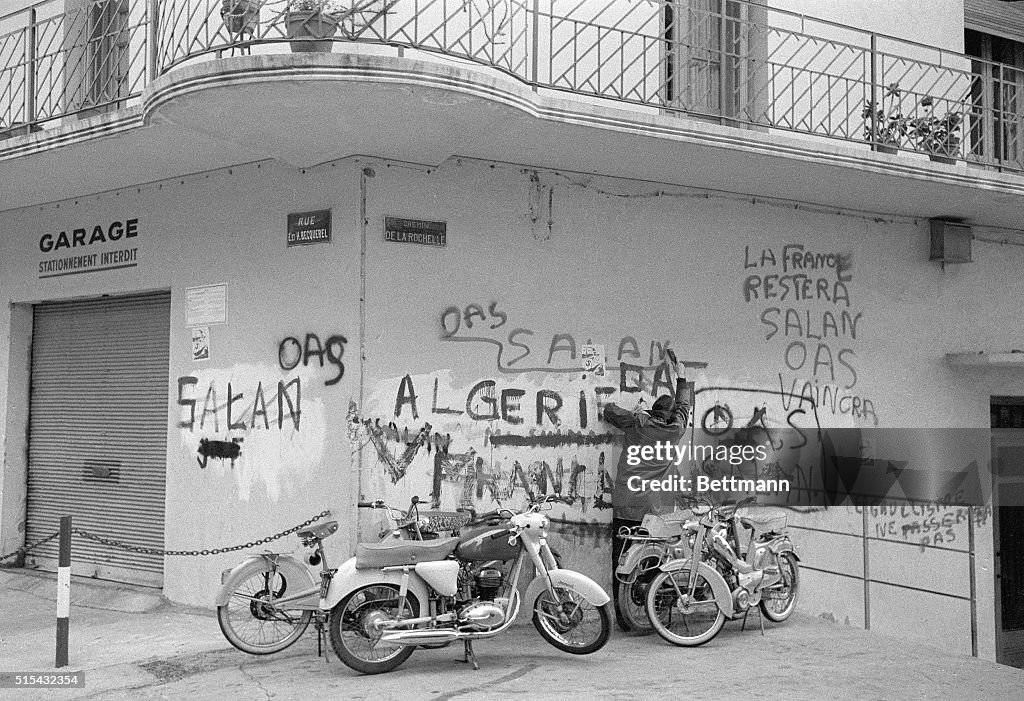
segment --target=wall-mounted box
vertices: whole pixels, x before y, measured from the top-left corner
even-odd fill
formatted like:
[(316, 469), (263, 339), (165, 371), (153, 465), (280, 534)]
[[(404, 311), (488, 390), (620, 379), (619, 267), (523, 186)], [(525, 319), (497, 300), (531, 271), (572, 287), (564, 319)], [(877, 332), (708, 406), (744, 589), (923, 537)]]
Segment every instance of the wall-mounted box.
[(971, 228), (966, 225), (942, 220), (932, 219), (930, 223), (931, 243), (929, 260), (945, 263), (964, 263), (972, 261), (971, 250), (971, 244), (973, 236)]

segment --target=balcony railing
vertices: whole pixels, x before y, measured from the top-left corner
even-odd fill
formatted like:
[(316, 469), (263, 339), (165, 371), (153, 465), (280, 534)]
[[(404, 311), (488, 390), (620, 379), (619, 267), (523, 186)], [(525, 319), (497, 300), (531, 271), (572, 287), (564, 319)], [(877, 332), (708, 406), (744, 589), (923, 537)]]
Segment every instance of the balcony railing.
[(0, 136), (43, 127), (49, 123), (137, 102), (147, 82), (179, 65), (237, 55), (325, 49), (316, 42), (360, 42), (419, 50), (492, 67), (532, 86), (630, 104), (643, 109), (760, 130), (780, 130), (859, 143), (876, 150), (898, 150), (1024, 172), (1024, 69), (771, 8), (756, 0), (50, 0), (0, 19)]

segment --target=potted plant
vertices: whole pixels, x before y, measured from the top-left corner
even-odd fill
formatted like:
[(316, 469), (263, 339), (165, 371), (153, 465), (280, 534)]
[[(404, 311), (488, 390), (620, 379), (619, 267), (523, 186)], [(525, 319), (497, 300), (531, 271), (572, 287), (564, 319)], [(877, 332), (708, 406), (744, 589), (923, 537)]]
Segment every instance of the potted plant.
[(220, 13), (226, 29), (229, 33), (238, 35), (249, 34), (254, 34), (259, 20), (260, 0), (222, 0)]
[(333, 44), (332, 40), (345, 11), (336, 0), (289, 0), (285, 19), (287, 35), (293, 52), (330, 52)]
[(964, 115), (959, 109), (946, 112), (943, 116), (937, 116), (934, 111), (935, 102), (932, 97), (927, 96), (921, 100), (920, 105), (928, 109), (925, 116), (913, 119), (910, 125), (910, 132), (919, 149), (927, 153), (932, 161), (955, 164), (960, 154), (961, 137), (960, 130)]
[[(892, 83), (885, 87), (884, 94), (880, 105), (876, 106), (873, 101), (867, 101), (862, 112), (862, 117), (865, 121), (864, 130), (864, 136), (866, 140), (874, 144), (877, 150), (888, 153), (897, 153), (909, 131), (909, 118), (902, 114), (900, 101), (901, 91), (898, 84)], [(890, 102), (886, 108), (886, 99)]]

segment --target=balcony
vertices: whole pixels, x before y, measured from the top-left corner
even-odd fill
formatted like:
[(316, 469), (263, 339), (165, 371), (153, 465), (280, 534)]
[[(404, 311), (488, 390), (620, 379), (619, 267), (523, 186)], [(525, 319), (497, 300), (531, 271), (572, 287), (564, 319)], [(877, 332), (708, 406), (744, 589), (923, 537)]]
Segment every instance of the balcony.
[[(0, 161), (111, 131), (110, 125), (130, 114), (134, 124), (204, 120), (190, 126), (218, 139), (265, 142), (261, 153), (299, 164), (316, 162), (317, 148), (271, 143), (290, 112), (272, 107), (288, 94), (265, 94), (233, 105), (211, 102), (174, 108), (184, 83), (214, 85), (213, 76), (240, 75), (234, 86), (292, 76), (308, 82), (321, 67), (325, 85), (297, 92), (323, 119), (343, 103), (354, 111), (346, 123), (364, 119), (371, 127), (385, 105), (372, 103), (366, 88), (373, 80), (391, 110), (423, 108), (423, 99), (407, 105), (386, 74), (367, 70), (389, 57), (433, 76), (432, 87), (452, 92), (432, 102), (467, 112), (463, 126), (472, 132), (471, 119), (500, 120), (495, 105), (478, 105), (481, 96), (514, 111), (551, 114), (581, 105), (605, 116), (591, 119), (590, 126), (626, 123), (606, 115), (632, 115), (629, 129), (676, 137), (688, 123), (687, 139), (703, 133), (706, 143), (739, 140), (748, 151), (784, 149), (789, 160), (802, 158), (801, 151), (860, 170), (882, 164), (889, 175), (939, 177), (959, 187), (1018, 185), (1001, 195), (1006, 205), (1024, 190), (1015, 175), (1024, 173), (1024, 104), (1017, 92), (1024, 88), (1024, 70), (772, 8), (745, 0), (334, 0), (326, 13), (313, 12), (324, 0), (52, 0), (0, 18), (0, 140)], [(363, 55), (362, 89), (344, 93), (326, 83), (332, 69), (337, 79), (352, 55)], [(233, 110), (238, 120), (264, 120), (226, 134), (224, 110)], [(649, 172), (610, 173), (677, 182), (654, 165)], [(863, 194), (822, 202), (865, 208)], [(517, 161), (515, 154), (481, 148), (483, 155)], [(683, 153), (652, 154), (652, 159), (679, 160)], [(767, 194), (782, 196), (805, 191), (796, 183), (787, 191)], [(398, 156), (350, 147), (345, 152)], [(412, 152), (410, 157), (442, 157), (438, 153)], [(902, 213), (931, 215), (919, 206)], [(394, 123), (391, 130), (399, 135), (408, 124)], [(714, 186), (736, 183), (724, 174)], [(712, 150), (703, 154), (710, 164), (719, 158)], [(457, 95), (475, 84), (473, 98)]]

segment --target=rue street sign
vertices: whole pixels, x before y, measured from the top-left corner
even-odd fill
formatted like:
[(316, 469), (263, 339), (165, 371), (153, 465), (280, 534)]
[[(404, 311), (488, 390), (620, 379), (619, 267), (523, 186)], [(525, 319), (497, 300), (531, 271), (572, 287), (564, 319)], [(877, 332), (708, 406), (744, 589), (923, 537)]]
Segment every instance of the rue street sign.
[(307, 245), (331, 242), (331, 211), (328, 210), (288, 214), (287, 225), (287, 246)]

